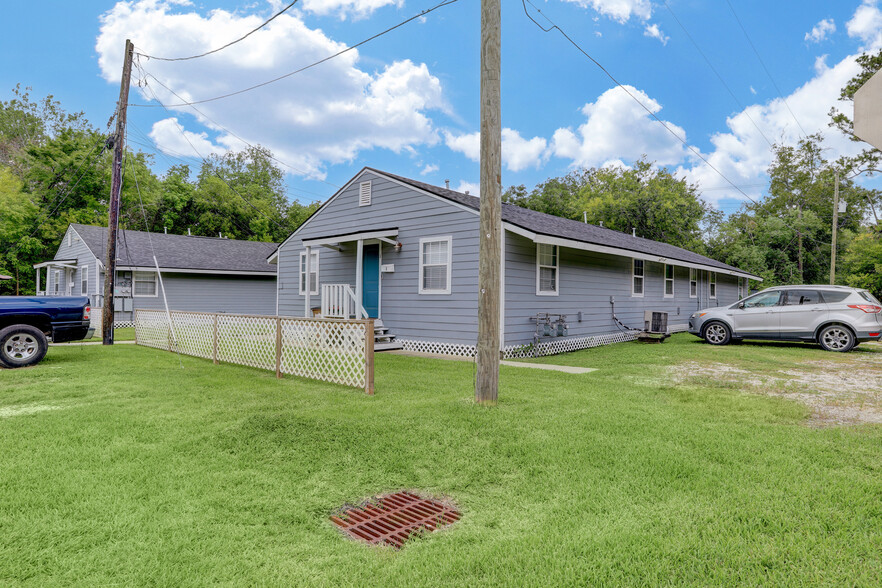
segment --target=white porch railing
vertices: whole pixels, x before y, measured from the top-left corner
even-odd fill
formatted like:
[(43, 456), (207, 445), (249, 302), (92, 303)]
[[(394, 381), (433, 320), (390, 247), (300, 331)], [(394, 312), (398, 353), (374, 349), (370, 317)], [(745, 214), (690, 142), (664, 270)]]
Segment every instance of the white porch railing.
[(356, 296), (349, 284), (322, 284), (321, 289), (321, 315), (323, 318), (358, 319), (367, 318), (367, 313), (365, 309), (358, 304)]

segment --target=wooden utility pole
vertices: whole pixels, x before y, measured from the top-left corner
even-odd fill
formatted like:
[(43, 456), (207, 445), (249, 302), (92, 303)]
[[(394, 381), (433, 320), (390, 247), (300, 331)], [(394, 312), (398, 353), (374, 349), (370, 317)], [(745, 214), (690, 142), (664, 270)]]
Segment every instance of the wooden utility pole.
[(832, 232), (831, 257), (830, 280), (831, 285), (835, 284), (837, 245), (838, 214), (839, 210), (839, 173), (837, 169), (835, 173), (834, 200), (833, 207)]
[(476, 359), (477, 367), (475, 390), (476, 403), (493, 406), (497, 403), (500, 351), (501, 240), (502, 236), (501, 202), (501, 0), (481, 0), (481, 13), (480, 148), (480, 214), (478, 336)]
[(114, 336), (113, 330), (114, 318), (113, 294), (116, 263), (116, 248), (119, 217), (120, 197), (122, 182), (122, 164), (124, 152), (126, 117), (133, 52), (133, 44), (127, 38), (125, 48), (120, 94), (117, 110), (117, 124), (114, 145), (114, 154), (112, 172), (112, 181), (109, 208), (108, 227), (108, 240), (106, 250), (104, 295), (102, 318), (102, 333), (104, 345), (112, 345)]

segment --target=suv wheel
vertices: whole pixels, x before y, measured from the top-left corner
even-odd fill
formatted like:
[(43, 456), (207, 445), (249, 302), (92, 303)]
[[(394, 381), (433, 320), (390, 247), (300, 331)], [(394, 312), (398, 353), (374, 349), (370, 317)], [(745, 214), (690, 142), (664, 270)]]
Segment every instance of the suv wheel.
[(13, 325), (0, 330), (0, 365), (10, 368), (26, 367), (37, 363), (42, 360), (47, 351), (48, 345), (47, 338), (41, 330), (29, 325)]
[(849, 352), (856, 344), (854, 333), (848, 328), (840, 325), (829, 325), (821, 330), (818, 336), (818, 342), (822, 348), (828, 351), (843, 352)]
[(712, 322), (704, 328), (703, 338), (710, 344), (715, 345), (727, 345), (731, 340), (731, 331), (726, 324), (719, 322)]

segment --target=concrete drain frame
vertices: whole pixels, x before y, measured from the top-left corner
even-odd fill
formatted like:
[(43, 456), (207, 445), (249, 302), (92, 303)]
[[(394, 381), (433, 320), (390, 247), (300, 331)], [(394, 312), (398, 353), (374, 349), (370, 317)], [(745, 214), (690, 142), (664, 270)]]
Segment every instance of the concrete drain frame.
[(461, 513), (449, 503), (437, 499), (424, 497), (412, 491), (399, 491), (375, 497), (357, 506), (346, 505), (329, 518), (344, 533), (350, 538), (373, 545), (387, 545), (400, 550), (408, 539), (426, 532), (431, 532), (450, 525), (461, 518)]

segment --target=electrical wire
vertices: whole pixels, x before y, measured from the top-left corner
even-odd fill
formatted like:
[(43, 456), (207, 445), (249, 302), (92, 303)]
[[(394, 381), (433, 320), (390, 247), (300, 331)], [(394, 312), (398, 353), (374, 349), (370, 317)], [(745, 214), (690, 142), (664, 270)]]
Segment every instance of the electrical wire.
[(757, 49), (752, 41), (743, 24), (731, 3), (730, 0), (725, 0), (728, 6), (753, 51), (763, 68), (776, 90), (783, 103), (801, 131), (803, 136), (808, 136), (808, 135), (791, 109), (786, 99), (774, 79)]
[[(202, 117), (220, 129), (226, 132), (252, 148), (257, 147), (233, 131), (217, 122), (192, 104), (186, 104)], [(145, 87), (149, 88), (156, 101), (161, 104), (155, 92), (146, 85), (146, 76), (153, 78), (159, 85), (178, 98), (181, 99), (180, 95), (152, 74), (142, 69), (141, 70), (145, 77)], [(306, 177), (310, 177), (310, 172), (305, 171), (279, 159), (270, 152), (269, 157), (273, 160)], [(315, 180), (328, 185), (336, 189), (341, 188), (339, 186), (320, 178), (314, 178)], [(317, 196), (324, 199), (324, 196), (316, 193), (305, 190), (301, 191)], [(167, 111), (171, 107), (166, 107)]]
[(697, 51), (703, 58), (713, 72), (726, 89), (741, 110), (768, 144), (770, 148), (774, 148), (773, 144), (763, 132), (733, 91), (710, 61), (681, 21), (673, 11), (667, 0), (663, 0), (668, 11), (686, 35)]
[[(293, 71), (255, 85), (236, 91), (206, 99), (191, 101), (185, 101), (178, 104), (170, 104), (163, 107), (171, 108), (206, 103), (231, 97), (245, 93), (271, 84), (282, 80), (331, 60), (353, 50), (390, 32), (430, 13), (438, 9), (455, 3), (460, 0), (445, 0), (440, 3), (423, 11), (356, 44), (348, 47), (329, 56)], [(128, 106), (139, 107), (157, 107), (157, 105), (132, 103)]]
[[(657, 122), (662, 125), (665, 129), (691, 152), (731, 186), (749, 200), (756, 202), (717, 168), (695, 148), (677, 133), (610, 73), (606, 68), (587, 52), (553, 21), (543, 14), (541, 10), (533, 4), (531, 0), (522, 0), (523, 9), (526, 16), (541, 30), (546, 33), (556, 30), (571, 44), (580, 52), (597, 66), (608, 77)], [(547, 28), (542, 26), (529, 12), (526, 5), (528, 3), (548, 21), (552, 26)]]
[(137, 55), (150, 59), (169, 62), (190, 60), (199, 58), (216, 53), (233, 45), (243, 40), (264, 27), (294, 6), (298, 0), (294, 0), (285, 7), (260, 25), (241, 37), (220, 47), (201, 54), (185, 57), (180, 57), (172, 58), (152, 56), (144, 53), (137, 53)]

